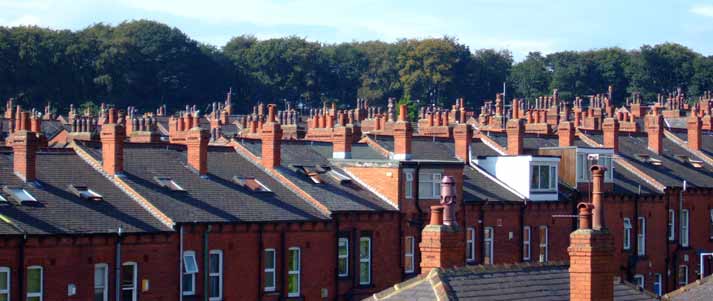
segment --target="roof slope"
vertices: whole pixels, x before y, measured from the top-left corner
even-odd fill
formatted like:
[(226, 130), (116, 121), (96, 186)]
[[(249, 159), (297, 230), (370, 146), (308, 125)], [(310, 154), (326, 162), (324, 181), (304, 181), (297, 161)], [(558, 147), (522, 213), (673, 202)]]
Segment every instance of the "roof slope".
[(472, 167), (468, 166), (464, 168), (464, 181), (463, 190), (465, 202), (479, 202), (483, 201), (508, 202), (521, 202), (524, 200), (514, 193), (493, 180), (480, 171)]
[(667, 294), (662, 298), (663, 300), (682, 301), (708, 301), (712, 299), (713, 293), (713, 275), (709, 275), (701, 280), (698, 280)]

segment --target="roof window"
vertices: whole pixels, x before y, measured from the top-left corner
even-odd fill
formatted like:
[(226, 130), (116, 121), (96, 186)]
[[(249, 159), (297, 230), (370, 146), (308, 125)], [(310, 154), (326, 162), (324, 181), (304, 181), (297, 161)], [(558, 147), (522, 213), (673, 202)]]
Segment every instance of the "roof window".
[(184, 189), (169, 177), (154, 177), (155, 181), (161, 186), (165, 188), (169, 189), (173, 191), (185, 191)]
[(36, 203), (37, 199), (33, 197), (30, 193), (23, 188), (17, 187), (13, 187), (3, 186), (3, 190), (13, 201), (19, 205), (26, 203)]
[(647, 154), (635, 154), (636, 158), (640, 160), (641, 162), (648, 163), (655, 166), (660, 166), (662, 165), (662, 161), (658, 159), (654, 158)]
[(700, 169), (704, 167), (704, 163), (703, 161), (694, 159), (686, 155), (675, 155), (676, 158), (681, 162), (690, 164), (693, 168)]
[(98, 201), (102, 201), (103, 199), (102, 195), (90, 189), (86, 186), (72, 185), (70, 185), (68, 189), (81, 199), (83, 200)]
[(271, 192), (271, 190), (265, 185), (257, 179), (253, 177), (242, 177), (234, 176), (233, 181), (237, 184), (250, 190), (256, 192)]
[(343, 173), (333, 169), (332, 169), (328, 171), (328, 174), (342, 185), (351, 183), (352, 179), (350, 177)]

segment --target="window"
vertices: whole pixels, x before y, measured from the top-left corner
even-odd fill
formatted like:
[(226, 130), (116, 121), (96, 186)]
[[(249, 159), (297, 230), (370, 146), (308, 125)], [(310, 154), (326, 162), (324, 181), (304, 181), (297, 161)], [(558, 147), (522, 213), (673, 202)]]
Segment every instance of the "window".
[[(588, 158), (589, 153), (577, 153), (577, 182), (587, 182), (591, 181), (591, 173), (590, 169), (592, 165), (595, 161), (590, 161)], [(604, 175), (604, 182), (613, 182), (613, 171), (612, 156), (599, 154), (596, 163), (607, 168)]]
[(441, 173), (428, 173), (424, 172), (419, 174), (419, 188), (418, 186), (419, 199), (436, 199), (440, 198), (440, 183), (442, 178)]
[(645, 284), (645, 279), (644, 275), (638, 274), (634, 276), (634, 284), (638, 286), (640, 288), (644, 288)]
[(555, 166), (545, 165), (532, 165), (531, 172), (531, 189), (534, 191), (551, 191), (556, 190), (557, 175), (557, 171)]
[(404, 172), (405, 176), (405, 188), (404, 190), (406, 199), (407, 198), (413, 198), (413, 171), (406, 171)]
[(404, 268), (405, 273), (413, 273), (414, 271), (414, 259), (415, 241), (413, 236), (406, 236), (405, 239)]
[(194, 251), (184, 251), (183, 260), (183, 295), (195, 295), (195, 283), (196, 275), (198, 272), (198, 267)]
[(631, 241), (631, 232), (632, 226), (631, 222), (629, 218), (624, 218), (623, 222), (624, 226), (624, 234), (623, 249), (625, 250), (629, 250), (631, 246), (630, 247)]
[(34, 203), (38, 200), (32, 196), (29, 192), (22, 188), (4, 186), (3, 190), (6, 194), (10, 196), (12, 200), (16, 202), (17, 204), (21, 205), (25, 203)]
[(710, 209), (709, 212), (709, 238), (713, 240), (713, 209)]
[(540, 241), (539, 246), (539, 262), (547, 262), (548, 260), (548, 227), (544, 225), (543, 225), (539, 227), (539, 237)]
[(138, 279), (137, 263), (133, 262), (127, 262), (122, 264), (121, 279), (121, 301), (137, 301), (137, 277)]
[(298, 297), (300, 294), (300, 271), (301, 267), (300, 256), (300, 248), (294, 247), (288, 249), (288, 257), (288, 297)]
[(10, 269), (9, 267), (0, 267), (0, 301), (9, 301), (10, 299), (10, 280), (11, 276)]
[(371, 237), (360, 237), (359, 252), (359, 263), (360, 267), (359, 284), (362, 285), (367, 285), (371, 284)]
[(244, 187), (254, 192), (270, 192), (271, 190), (261, 182), (255, 178), (253, 177), (237, 177), (237, 176), (233, 178), (233, 179), (235, 183)]
[(475, 228), (471, 227), (467, 227), (467, 231), (466, 252), (466, 260), (470, 262), (476, 261), (475, 260)]
[(210, 289), (209, 300), (213, 301), (222, 300), (223, 292), (223, 254), (221, 250), (209, 250), (209, 279)]
[(662, 276), (660, 273), (656, 273), (655, 275), (654, 273), (654, 278), (653, 291), (657, 296), (661, 296), (662, 294)]
[(275, 271), (276, 257), (276, 253), (274, 249), (265, 249), (264, 255), (265, 257), (265, 265), (264, 269), (265, 275), (265, 282), (264, 291), (268, 292), (272, 292), (276, 290), (276, 275)]
[(94, 275), (94, 301), (108, 301), (108, 265), (103, 263), (95, 264)]
[(345, 237), (340, 237), (338, 240), (338, 275), (341, 277), (347, 277), (349, 273), (349, 239)]
[(529, 261), (531, 258), (531, 230), (530, 226), (524, 226), (523, 229), (523, 261)]
[(343, 173), (333, 169), (331, 169), (326, 173), (329, 175), (340, 184), (342, 184), (342, 185), (351, 183), (352, 179), (350, 177)]
[(27, 301), (39, 301), (43, 300), (43, 268), (40, 266), (31, 266), (27, 268), (27, 282), (26, 286), (27, 294)]
[(637, 255), (642, 256), (646, 255), (646, 222), (645, 217), (639, 217), (638, 220), (637, 246)]
[(679, 268), (677, 278), (678, 278), (678, 282), (679, 288), (688, 284), (688, 266), (684, 265), (680, 265)]
[(184, 189), (169, 177), (154, 177), (155, 181), (162, 187), (169, 189), (173, 191), (185, 191)]
[(484, 246), (483, 244), (484, 252), (484, 256), (483, 263), (486, 264), (493, 264), (493, 249), (494, 241), (493, 237), (494, 233), (492, 227), (486, 227), (484, 230)]
[(671, 241), (675, 240), (675, 212), (673, 209), (669, 209), (668, 212), (668, 217), (669, 215), (668, 222), (668, 226), (667, 230), (668, 234), (668, 240)]
[(680, 242), (681, 246), (686, 247), (690, 246), (689, 245), (689, 213), (688, 209), (682, 209), (681, 212), (681, 219), (680, 232), (681, 230), (680, 238)]
[(101, 195), (94, 191), (90, 189), (86, 186), (70, 185), (69, 190), (71, 191), (82, 200), (98, 201), (102, 201), (103, 199), (102, 195)]

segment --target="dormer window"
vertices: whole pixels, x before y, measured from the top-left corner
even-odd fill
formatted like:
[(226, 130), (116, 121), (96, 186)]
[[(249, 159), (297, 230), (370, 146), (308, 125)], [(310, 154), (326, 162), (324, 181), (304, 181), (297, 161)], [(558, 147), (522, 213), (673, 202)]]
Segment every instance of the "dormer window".
[(539, 192), (547, 192), (556, 191), (557, 187), (557, 167), (553, 165), (545, 164), (538, 164), (536, 163), (531, 166), (531, 187), (532, 191)]
[(323, 183), (323, 181), (320, 176), (320, 174), (326, 172), (325, 168), (321, 167), (311, 166), (293, 166), (293, 167), (296, 171), (305, 175), (315, 184), (319, 184)]
[(26, 203), (36, 203), (37, 199), (32, 196), (29, 192), (22, 188), (16, 187), (12, 187), (4, 186), (3, 190), (13, 201), (19, 205)]
[(235, 176), (233, 179), (235, 183), (255, 192), (270, 192), (271, 190), (257, 179), (253, 177), (242, 177)]
[(604, 182), (613, 182), (613, 161), (611, 155), (600, 154), (578, 153), (577, 156), (577, 182), (591, 182), (591, 174), (590, 169), (593, 164), (597, 164), (606, 167), (606, 170), (604, 176)]
[(103, 199), (102, 195), (90, 189), (86, 186), (72, 185), (70, 185), (69, 189), (77, 196), (81, 199), (83, 200), (98, 201), (102, 201)]
[(184, 189), (169, 177), (154, 177), (155, 181), (162, 187), (169, 189), (172, 191), (185, 191)]

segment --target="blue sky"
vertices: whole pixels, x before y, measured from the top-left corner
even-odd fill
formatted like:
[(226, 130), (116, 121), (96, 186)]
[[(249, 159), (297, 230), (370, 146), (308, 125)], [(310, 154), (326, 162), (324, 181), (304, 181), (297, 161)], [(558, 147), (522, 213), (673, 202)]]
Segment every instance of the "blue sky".
[(706, 55), (713, 55), (713, 1), (695, 0), (629, 0), (571, 1), (487, 0), (455, 1), (437, 0), (362, 1), (276, 0), (268, 1), (210, 0), (112, 0), (0, 0), (0, 25), (11, 26), (32, 24), (52, 28), (77, 30), (98, 22), (114, 24), (133, 19), (151, 19), (177, 27), (196, 40), (221, 47), (232, 37), (242, 34), (252, 34), (261, 39), (293, 35), (328, 43), (358, 40), (373, 40), (394, 41), (399, 38), (415, 38), (453, 36), (473, 49), (485, 48), (510, 49), (518, 61), (530, 51), (552, 52), (562, 50), (582, 50), (615, 46), (630, 49), (646, 44), (669, 42), (680, 43)]

